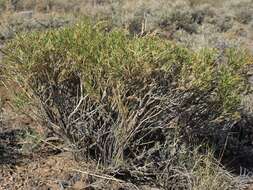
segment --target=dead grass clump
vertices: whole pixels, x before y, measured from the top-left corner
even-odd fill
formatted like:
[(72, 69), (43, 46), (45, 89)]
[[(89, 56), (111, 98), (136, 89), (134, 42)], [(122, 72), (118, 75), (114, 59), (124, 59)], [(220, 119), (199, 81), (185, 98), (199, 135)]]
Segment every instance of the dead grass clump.
[[(156, 37), (146, 36), (139, 38), (133, 38), (117, 28), (107, 33), (108, 26), (102, 22), (94, 24), (85, 22), (74, 26), (40, 33), (23, 34), (7, 44), (3, 51), (6, 55), (6, 64), (16, 81), (23, 85), (31, 95), (39, 100), (43, 115), (49, 128), (68, 142), (76, 152), (79, 158), (95, 160), (102, 170), (118, 179), (139, 185), (149, 183), (169, 190), (176, 184), (181, 188), (203, 187), (201, 174), (207, 182), (209, 177), (214, 178), (220, 175), (213, 167), (205, 166), (206, 162), (203, 157), (204, 166), (194, 157), (193, 144), (203, 140), (207, 143), (216, 143), (216, 150), (221, 150), (226, 136), (241, 119), (240, 109), (241, 93), (246, 91), (247, 83), (245, 72), (252, 59), (247, 52), (232, 48), (226, 50), (223, 54), (224, 59), (220, 59), (218, 52), (214, 49), (205, 49), (196, 53)], [(215, 187), (223, 187), (227, 184), (232, 184), (234, 178), (226, 176)]]

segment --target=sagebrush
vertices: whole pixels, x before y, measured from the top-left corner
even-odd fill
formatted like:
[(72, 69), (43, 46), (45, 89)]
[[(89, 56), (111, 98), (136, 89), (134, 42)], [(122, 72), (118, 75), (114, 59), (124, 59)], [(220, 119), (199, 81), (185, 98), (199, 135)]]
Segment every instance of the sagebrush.
[[(233, 130), (241, 121), (243, 117), (241, 110), (241, 96), (248, 91), (247, 71), (252, 62), (252, 58), (246, 50), (231, 48), (226, 49), (221, 55), (217, 49), (211, 48), (195, 52), (153, 35), (146, 35), (142, 37), (135, 37), (123, 30), (117, 28), (113, 29), (104, 22), (94, 23), (86, 21), (74, 26), (52, 30), (41, 33), (36, 32), (20, 35), (8, 43), (4, 49), (6, 67), (8, 67), (9, 73), (20, 84), (36, 99), (48, 128), (66, 140), (75, 151), (79, 158), (95, 160), (105, 172), (118, 178), (135, 184), (152, 183), (165, 189), (183, 188), (187, 189), (204, 187), (199, 178), (195, 178), (195, 172), (205, 175), (206, 170), (194, 167), (196, 159), (188, 159), (194, 156), (194, 146), (200, 142), (209, 145), (216, 144), (215, 150), (219, 152), (224, 146), (227, 134)], [(216, 184), (215, 188), (229, 189), (239, 187), (226, 173), (224, 178)], [(181, 174), (192, 170), (192, 174), (183, 175)], [(210, 171), (214, 177), (218, 174)]]

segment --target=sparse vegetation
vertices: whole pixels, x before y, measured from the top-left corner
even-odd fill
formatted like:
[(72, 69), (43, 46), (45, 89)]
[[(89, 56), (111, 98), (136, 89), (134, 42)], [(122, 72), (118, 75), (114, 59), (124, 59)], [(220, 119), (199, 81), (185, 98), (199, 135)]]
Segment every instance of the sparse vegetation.
[[(252, 112), (248, 111), (251, 104), (251, 85), (248, 78), (253, 64), (253, 56), (248, 44), (253, 37), (251, 30), (253, 21), (251, 0), (243, 2), (232, 1), (186, 0), (169, 1), (165, 0), (82, 1), (48, 0), (39, 1), (25, 0), (16, 1), (15, 5), (0, 0), (0, 40), (5, 44), (1, 51), (4, 55), (4, 60), (1, 64), (5, 70), (0, 73), (9, 84), (18, 84), (10, 103), (13, 111), (27, 115), (41, 124), (44, 134), (38, 133), (34, 128), (24, 127), (25, 131), (18, 135), (18, 154), (27, 156), (31, 152), (39, 152), (44, 143), (49, 144), (54, 150), (71, 151), (78, 162), (75, 167), (83, 167), (83, 163), (94, 163), (93, 174), (85, 171), (89, 178), (88, 183), (93, 188), (94, 181), (101, 184), (93, 189), (114, 189), (114, 182), (124, 189), (142, 189), (153, 187), (161, 189), (184, 189), (203, 190), (243, 189), (248, 187), (249, 178), (235, 172), (245, 164), (228, 163), (232, 160), (237, 160), (245, 152), (252, 153)], [(46, 141), (52, 136), (60, 140), (62, 149)]]

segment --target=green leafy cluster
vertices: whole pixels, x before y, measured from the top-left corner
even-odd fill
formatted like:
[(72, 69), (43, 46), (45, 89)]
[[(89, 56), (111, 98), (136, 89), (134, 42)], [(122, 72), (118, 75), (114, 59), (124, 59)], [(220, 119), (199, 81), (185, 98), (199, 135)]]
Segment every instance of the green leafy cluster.
[[(129, 81), (137, 81), (144, 84), (151, 77), (152, 73), (166, 73), (166, 75), (170, 75), (177, 88), (185, 90), (196, 89), (203, 91), (212, 91), (212, 97), (219, 102), (222, 109), (226, 112), (232, 112), (237, 108), (240, 103), (240, 95), (246, 88), (246, 79), (244, 74), (248, 65), (252, 63), (252, 59), (246, 51), (235, 49), (229, 49), (225, 51), (223, 55), (219, 55), (215, 49), (204, 49), (196, 53), (176, 45), (170, 42), (151, 36), (147, 36), (140, 38), (134, 38), (129, 36), (126, 32), (116, 29), (110, 32), (106, 32), (107, 27), (105, 23), (99, 23), (95, 25), (88, 22), (83, 22), (72, 27), (53, 30), (42, 33), (36, 32), (19, 36), (8, 44), (5, 49), (8, 54), (8, 65), (17, 73), (16, 77), (24, 81), (32, 87), (35, 91), (39, 89), (37, 80), (46, 81), (52, 84), (57, 84), (68, 79), (77, 74), (81, 77), (84, 85), (85, 93), (96, 96), (101, 96), (100, 92), (107, 87), (116, 88), (126, 88)], [(222, 60), (218, 59), (222, 56)]]

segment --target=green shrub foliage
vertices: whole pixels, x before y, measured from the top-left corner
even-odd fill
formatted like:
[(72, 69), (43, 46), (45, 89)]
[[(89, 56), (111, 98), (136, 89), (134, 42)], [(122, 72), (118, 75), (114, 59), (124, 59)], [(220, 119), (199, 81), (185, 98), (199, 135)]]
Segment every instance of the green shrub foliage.
[(138, 182), (157, 179), (154, 170), (162, 175), (167, 170), (172, 175), (177, 170), (170, 170), (170, 166), (189, 155), (180, 151), (183, 142), (194, 142), (198, 138), (210, 141), (218, 137), (219, 143), (225, 141), (224, 136), (240, 118), (240, 109), (241, 95), (248, 88), (245, 73), (252, 60), (246, 51), (235, 49), (227, 49), (221, 54), (214, 49), (204, 49), (198, 52), (193, 52), (168, 41), (149, 35), (142, 37), (132, 37), (122, 30), (116, 29), (108, 32), (106, 24), (102, 22), (95, 24), (84, 22), (74, 26), (40, 33), (36, 32), (19, 36), (7, 44), (4, 50), (6, 57), (6, 63), (10, 71), (15, 74), (16, 80), (25, 87), (40, 100), (49, 128), (69, 141), (75, 149), (80, 150), (81, 156), (95, 160), (106, 167), (117, 168), (115, 177), (131, 176), (131, 180), (138, 180)]

